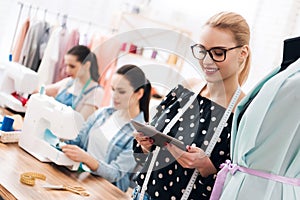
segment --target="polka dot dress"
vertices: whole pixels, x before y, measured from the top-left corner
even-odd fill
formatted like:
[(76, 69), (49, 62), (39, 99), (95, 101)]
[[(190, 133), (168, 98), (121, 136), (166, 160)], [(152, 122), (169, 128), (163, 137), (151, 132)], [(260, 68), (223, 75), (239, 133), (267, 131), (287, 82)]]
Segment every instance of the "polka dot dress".
[[(169, 134), (170, 135), (182, 141), (187, 145), (195, 145), (201, 148), (205, 151), (216, 128), (226, 109), (204, 97), (198, 96), (197, 98), (172, 128)], [(161, 148), (149, 180), (146, 192), (155, 199), (161, 199), (165, 200), (169, 199), (174, 200), (180, 199), (190, 179), (194, 169), (183, 168), (169, 152), (166, 148)], [(162, 131), (177, 113), (178, 109), (182, 108), (192, 95), (193, 93), (179, 85), (178, 87), (171, 91), (157, 109), (158, 111), (152, 122), (156, 129)], [(216, 169), (227, 159), (229, 159), (230, 129), (231, 130), (232, 114), (227, 122), (213, 151), (210, 158)], [(214, 183), (216, 175), (214, 174), (205, 178), (199, 175), (194, 185), (191, 193), (188, 199), (209, 199)], [(134, 140), (134, 149), (136, 161), (145, 165), (136, 179), (137, 184), (142, 186), (151, 157), (147, 158), (144, 154), (140, 153), (142, 148)]]

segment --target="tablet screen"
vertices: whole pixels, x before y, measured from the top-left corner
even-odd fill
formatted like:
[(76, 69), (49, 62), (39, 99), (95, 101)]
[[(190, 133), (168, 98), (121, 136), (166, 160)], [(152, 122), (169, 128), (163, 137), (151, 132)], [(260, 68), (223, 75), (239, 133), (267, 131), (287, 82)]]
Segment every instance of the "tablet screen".
[(157, 130), (152, 126), (143, 124), (133, 120), (131, 120), (132, 125), (133, 125), (138, 132), (142, 132), (145, 136), (149, 136), (150, 137), (154, 140), (154, 144), (158, 146), (163, 147), (165, 146), (165, 143), (170, 143), (185, 151), (186, 149), (186, 148), (183, 142), (179, 140), (168, 135), (164, 134)]

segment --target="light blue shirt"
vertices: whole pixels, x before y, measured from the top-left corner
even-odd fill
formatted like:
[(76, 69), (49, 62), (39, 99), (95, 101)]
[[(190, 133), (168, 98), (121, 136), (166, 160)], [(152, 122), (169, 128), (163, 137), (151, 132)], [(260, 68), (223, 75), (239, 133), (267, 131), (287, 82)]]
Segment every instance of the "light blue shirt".
[[(291, 178), (300, 178), (300, 153), (299, 149), (300, 145), (300, 119), (300, 58), (285, 70), (277, 74), (277, 68), (252, 90), (238, 105), (235, 114), (231, 142), (231, 155), (234, 163), (240, 166), (273, 174)], [(300, 199), (300, 187), (259, 177), (238, 171), (234, 175), (228, 174), (226, 181), (220, 200), (226, 200), (241, 199), (246, 200), (261, 199), (284, 200), (293, 200)], [(237, 126), (237, 117), (250, 97), (260, 90), (247, 109), (240, 121), (239, 126)]]

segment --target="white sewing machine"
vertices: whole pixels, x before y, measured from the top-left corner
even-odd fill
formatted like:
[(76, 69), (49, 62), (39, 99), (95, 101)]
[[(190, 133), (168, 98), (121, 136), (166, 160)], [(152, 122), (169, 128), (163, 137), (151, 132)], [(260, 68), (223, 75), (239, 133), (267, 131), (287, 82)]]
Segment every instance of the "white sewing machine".
[(24, 95), (31, 94), (38, 86), (38, 76), (36, 72), (30, 69), (25, 66), (15, 62), (7, 62), (3, 63), (0, 63), (0, 105), (3, 107), (7, 107), (15, 111), (25, 113), (26, 109), (22, 102), (11, 94), (15, 92), (16, 95), (20, 95), (20, 99)]
[(19, 146), (31, 154), (39, 160), (43, 162), (53, 162), (59, 165), (65, 166), (72, 170), (77, 170), (80, 163), (72, 161), (59, 149), (57, 145), (62, 140), (68, 140), (75, 139), (84, 121), (83, 116), (79, 112), (75, 111), (70, 107), (63, 104), (57, 101), (52, 97), (47, 96), (39, 93), (31, 95), (31, 96), (28, 102), (22, 130), (19, 140)]

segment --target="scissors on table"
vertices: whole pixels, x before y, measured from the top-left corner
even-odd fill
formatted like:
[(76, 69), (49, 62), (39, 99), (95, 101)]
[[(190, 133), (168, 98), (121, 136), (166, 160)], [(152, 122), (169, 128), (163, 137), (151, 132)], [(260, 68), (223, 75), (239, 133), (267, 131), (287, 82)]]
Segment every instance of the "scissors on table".
[(61, 190), (65, 190), (78, 194), (82, 196), (89, 196), (90, 194), (86, 191), (84, 187), (78, 186), (61, 185), (54, 185), (50, 184), (46, 184), (42, 186), (47, 189)]

